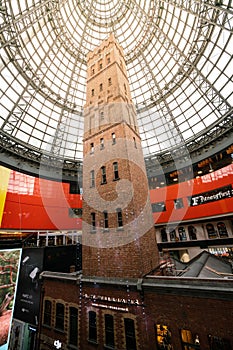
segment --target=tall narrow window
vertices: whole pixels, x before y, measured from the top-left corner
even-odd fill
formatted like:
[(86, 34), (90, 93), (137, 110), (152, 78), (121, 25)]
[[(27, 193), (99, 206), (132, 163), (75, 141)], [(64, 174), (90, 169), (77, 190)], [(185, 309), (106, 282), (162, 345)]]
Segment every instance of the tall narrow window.
[(103, 212), (104, 216), (104, 229), (108, 229), (109, 225), (108, 220), (108, 212), (106, 211)]
[(136, 345), (135, 330), (134, 324), (134, 320), (127, 318), (125, 318), (124, 321), (125, 332), (126, 348), (128, 350), (135, 350), (137, 349)]
[(115, 162), (114, 161), (113, 166), (114, 180), (118, 180), (119, 178), (118, 163), (119, 162)]
[(78, 330), (78, 312), (77, 308), (71, 307), (69, 309), (69, 344), (76, 346), (77, 346), (78, 342), (78, 336), (77, 338)]
[(103, 166), (101, 168), (101, 173), (102, 179), (101, 180), (101, 184), (106, 184), (107, 183), (106, 172), (106, 168), (107, 167)]
[(60, 330), (64, 330), (64, 305), (60, 303), (57, 303), (56, 306), (56, 317), (55, 328)]
[(115, 133), (112, 133), (112, 144), (115, 144), (116, 142), (116, 137)]
[(92, 230), (95, 230), (96, 228), (96, 215), (93, 211), (91, 214), (91, 222)]
[(91, 170), (90, 173), (90, 187), (95, 187), (95, 177), (94, 170)]
[(100, 141), (100, 148), (101, 150), (104, 149), (104, 138), (101, 138)]
[(43, 321), (44, 325), (51, 326), (51, 319), (52, 305), (51, 301), (47, 300), (45, 300), (44, 305), (44, 319)]
[(97, 343), (97, 326), (96, 313), (93, 311), (89, 311), (89, 340)]
[(115, 343), (114, 342), (114, 321), (113, 316), (109, 314), (105, 314), (105, 345), (109, 347), (114, 348)]
[(101, 70), (103, 67), (103, 65), (101, 61), (99, 64), (99, 69)]
[(124, 227), (123, 226), (123, 218), (122, 211), (119, 207), (117, 210), (117, 222), (118, 228)]
[(94, 143), (91, 143), (90, 146), (90, 153), (94, 153)]
[(91, 94), (93, 97), (94, 95), (94, 89), (92, 89)]
[(224, 237), (228, 237), (228, 234), (226, 226), (224, 222), (218, 222), (217, 225), (217, 227), (220, 238)]
[(102, 82), (99, 86), (100, 93), (102, 90), (103, 92), (103, 86)]
[(109, 78), (108, 79), (108, 86), (111, 86), (112, 85), (112, 81), (111, 77)]

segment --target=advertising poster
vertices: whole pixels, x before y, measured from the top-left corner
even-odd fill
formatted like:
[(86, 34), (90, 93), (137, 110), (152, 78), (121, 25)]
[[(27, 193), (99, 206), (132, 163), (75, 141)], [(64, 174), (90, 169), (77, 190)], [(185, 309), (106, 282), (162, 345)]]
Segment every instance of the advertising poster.
[(13, 314), (15, 303), (15, 298), (18, 282), (19, 269), (21, 256), (21, 249), (8, 249), (6, 250), (0, 250), (0, 350), (7, 350), (10, 336), (10, 332)]

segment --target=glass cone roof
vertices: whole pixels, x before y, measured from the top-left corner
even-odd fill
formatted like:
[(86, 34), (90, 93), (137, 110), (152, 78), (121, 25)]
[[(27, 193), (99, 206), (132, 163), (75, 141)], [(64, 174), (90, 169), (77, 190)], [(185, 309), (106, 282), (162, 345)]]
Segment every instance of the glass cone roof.
[(73, 161), (82, 160), (83, 116), (82, 112), (85, 101), (86, 69), (86, 54), (97, 46), (113, 32), (124, 51), (132, 97), (137, 110), (140, 133), (145, 157), (169, 152), (184, 144), (194, 148), (204, 139), (207, 132), (213, 138), (224, 130), (232, 127), (233, 80), (232, 82), (233, 12), (231, 0), (200, 1), (178, 0), (153, 1), (145, 0), (112, 1), (106, 0), (95, 1), (91, 0), (17, 0), (7, 1), (1, 0), (0, 5), (1, 41), (0, 82), (0, 127), (1, 143), (14, 152), (22, 153), (39, 152), (51, 154)]

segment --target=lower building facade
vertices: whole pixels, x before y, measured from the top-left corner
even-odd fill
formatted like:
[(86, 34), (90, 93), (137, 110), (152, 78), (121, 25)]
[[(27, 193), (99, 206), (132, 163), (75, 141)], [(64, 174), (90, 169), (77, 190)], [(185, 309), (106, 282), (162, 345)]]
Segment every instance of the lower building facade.
[(160, 350), (164, 349), (183, 350), (201, 349), (206, 350), (231, 350), (233, 346), (233, 327), (232, 323), (233, 305), (233, 285), (231, 279), (201, 279), (153, 276), (148, 276), (142, 279), (128, 279), (88, 278), (76, 273), (67, 273), (42, 272), (43, 293), (41, 304), (40, 324), (38, 328), (37, 349), (43, 350), (52, 349), (78, 349), (82, 350), (97, 349), (142, 350)]

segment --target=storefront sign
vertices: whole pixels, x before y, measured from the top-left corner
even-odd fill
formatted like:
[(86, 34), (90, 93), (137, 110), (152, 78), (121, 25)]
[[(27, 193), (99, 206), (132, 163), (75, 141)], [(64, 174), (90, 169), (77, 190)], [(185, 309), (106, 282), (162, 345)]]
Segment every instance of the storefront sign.
[(88, 299), (95, 303), (98, 302), (106, 302), (115, 303), (123, 305), (132, 306), (143, 306), (143, 304), (137, 299), (132, 299), (118, 298), (107, 296), (97, 295), (93, 295), (83, 294), (83, 298)]
[(233, 197), (233, 190), (231, 185), (227, 186), (225, 186), (217, 189), (215, 190), (210, 191), (195, 195), (190, 198), (191, 200), (190, 204), (191, 206), (195, 206), (208, 203), (217, 201), (219, 200)]

